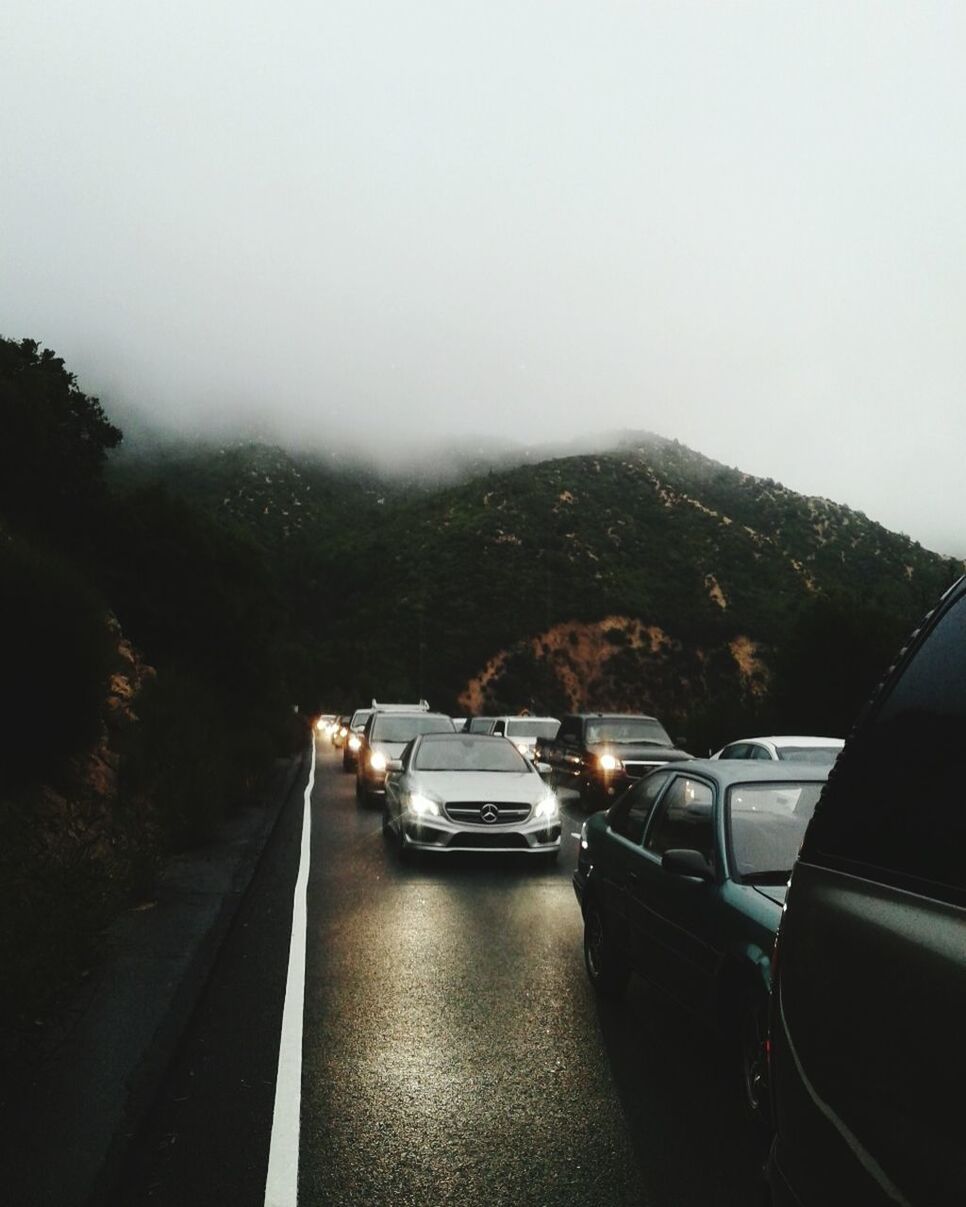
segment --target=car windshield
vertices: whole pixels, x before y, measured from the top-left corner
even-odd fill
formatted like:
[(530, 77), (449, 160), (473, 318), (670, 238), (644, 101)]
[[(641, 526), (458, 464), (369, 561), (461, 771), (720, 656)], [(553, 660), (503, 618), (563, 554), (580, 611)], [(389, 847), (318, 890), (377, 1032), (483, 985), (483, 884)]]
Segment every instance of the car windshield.
[(778, 759), (785, 761), (807, 763), (811, 765), (825, 766), (830, 767), (835, 761), (842, 747), (805, 747), (783, 746), (777, 747)]
[(406, 743), (418, 735), (437, 733), (455, 733), (455, 726), (448, 716), (430, 714), (392, 715), (377, 715), (373, 722), (370, 736), (371, 740), (393, 743)]
[(364, 728), (366, 723), (371, 715), (372, 710), (357, 710), (353, 715), (349, 727), (354, 730), (360, 731)]
[(560, 722), (554, 719), (539, 719), (524, 718), (508, 720), (506, 724), (506, 736), (512, 738), (528, 738), (532, 737), (552, 740), (556, 735), (559, 728)]
[(801, 783), (790, 782), (775, 784), (737, 784), (728, 793), (728, 824), (736, 879), (750, 881), (784, 883), (796, 859), (805, 831), (823, 787), (822, 783)]
[(587, 723), (586, 738), (588, 744), (611, 743), (615, 744), (643, 742), (671, 746), (671, 741), (663, 726), (653, 718), (639, 717), (615, 717)]
[(490, 734), (493, 730), (497, 719), (493, 717), (477, 717), (470, 719), (466, 728), (469, 732), (485, 734)]
[(426, 738), (420, 743), (413, 765), (416, 771), (459, 771), (524, 772), (529, 770), (529, 765), (512, 744), (498, 738), (490, 739), (485, 737), (460, 735), (457, 739), (441, 738)]

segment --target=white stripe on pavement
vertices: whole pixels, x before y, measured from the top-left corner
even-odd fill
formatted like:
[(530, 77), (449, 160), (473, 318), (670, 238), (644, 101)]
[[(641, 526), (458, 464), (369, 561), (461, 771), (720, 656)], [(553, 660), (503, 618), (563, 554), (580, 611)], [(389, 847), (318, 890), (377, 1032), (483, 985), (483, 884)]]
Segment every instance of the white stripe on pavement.
[(304, 798), (300, 862), (294, 892), (292, 927), (281, 1036), (272, 1129), (265, 1196), (265, 1207), (296, 1207), (298, 1196), (299, 1141), (307, 915), (307, 888), (310, 858), (311, 818), (311, 796), (314, 785), (316, 762), (315, 742), (313, 734), (310, 771)]

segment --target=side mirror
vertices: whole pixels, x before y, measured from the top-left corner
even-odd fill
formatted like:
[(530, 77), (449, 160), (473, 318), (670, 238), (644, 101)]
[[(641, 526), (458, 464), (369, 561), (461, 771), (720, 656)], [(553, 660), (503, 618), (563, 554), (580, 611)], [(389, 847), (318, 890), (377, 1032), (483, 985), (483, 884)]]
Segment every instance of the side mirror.
[(676, 848), (667, 850), (662, 857), (662, 868), (672, 874), (696, 878), (707, 882), (713, 879), (713, 870), (705, 856), (697, 850)]
[(403, 769), (403, 764), (401, 759), (391, 759), (387, 761), (386, 769), (387, 773), (396, 772), (401, 772)]
[(542, 762), (536, 762), (535, 765), (537, 772), (541, 775), (549, 775), (552, 769), (549, 763)]

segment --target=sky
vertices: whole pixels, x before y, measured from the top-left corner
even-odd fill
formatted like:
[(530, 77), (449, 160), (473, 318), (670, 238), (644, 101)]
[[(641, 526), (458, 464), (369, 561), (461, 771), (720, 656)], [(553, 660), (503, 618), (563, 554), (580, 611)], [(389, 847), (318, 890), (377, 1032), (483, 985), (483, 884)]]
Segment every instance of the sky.
[(966, 557), (966, 73), (966, 4), (839, 0), (558, 0), (165, 0), (6, 0), (0, 51), (0, 334), (52, 346), (113, 416), (180, 434), (257, 434), (298, 448), (363, 448), (385, 463), (442, 443), (577, 441), (619, 428), (654, 431), (742, 469), (851, 506), (941, 552)]

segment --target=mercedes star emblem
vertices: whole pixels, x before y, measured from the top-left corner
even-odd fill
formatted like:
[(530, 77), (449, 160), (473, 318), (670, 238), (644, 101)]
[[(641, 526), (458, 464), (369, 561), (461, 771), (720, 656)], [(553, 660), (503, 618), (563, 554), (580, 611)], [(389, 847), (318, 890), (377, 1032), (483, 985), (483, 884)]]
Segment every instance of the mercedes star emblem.
[(483, 822), (490, 824), (497, 822), (499, 817), (499, 811), (496, 805), (491, 803), (486, 803), (481, 809), (481, 818)]

